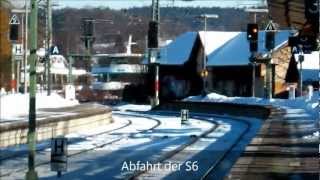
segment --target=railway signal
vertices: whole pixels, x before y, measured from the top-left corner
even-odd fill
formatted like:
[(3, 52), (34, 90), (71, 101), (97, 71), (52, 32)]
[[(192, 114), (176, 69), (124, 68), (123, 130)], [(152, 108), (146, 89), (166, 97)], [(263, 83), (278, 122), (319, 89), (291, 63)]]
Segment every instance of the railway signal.
[(275, 46), (275, 37), (276, 29), (275, 24), (271, 21), (270, 21), (265, 30), (265, 47), (268, 51), (272, 50)]
[(92, 44), (95, 38), (94, 37), (94, 20), (91, 18), (82, 18), (82, 38), (80, 38), (84, 41), (85, 45), (85, 48), (89, 51), (92, 46)]
[(148, 38), (148, 48), (158, 48), (158, 22), (154, 21), (150, 21), (149, 23)]
[(258, 24), (254, 23), (251, 23), (247, 25), (247, 40), (252, 41), (257, 41), (258, 39)]
[(11, 18), (9, 23), (10, 27), (10, 40), (13, 41), (18, 41), (19, 37), (19, 29), (20, 21), (17, 15), (15, 13)]
[(259, 31), (258, 28), (258, 24), (254, 23), (252, 23), (247, 25), (247, 39), (249, 42), (250, 52), (257, 52), (258, 50), (258, 35)]

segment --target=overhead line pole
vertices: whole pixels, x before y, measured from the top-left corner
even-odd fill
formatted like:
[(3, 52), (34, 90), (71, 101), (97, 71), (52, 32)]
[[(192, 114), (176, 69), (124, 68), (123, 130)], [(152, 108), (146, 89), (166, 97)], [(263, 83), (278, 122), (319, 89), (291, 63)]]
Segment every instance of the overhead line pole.
[(37, 57), (36, 53), (37, 49), (37, 35), (38, 13), (38, 4), (37, 0), (31, 0), (31, 8), (30, 31), (30, 51), (29, 62), (30, 66), (29, 71), (30, 82), (29, 103), (29, 114), (28, 133), (27, 137), (28, 147), (28, 170), (26, 175), (26, 179), (29, 180), (33, 180), (38, 179), (37, 174), (35, 170), (35, 158), (36, 150), (35, 152), (36, 138), (36, 84), (36, 63)]
[[(159, 50), (159, 44), (156, 44), (156, 47), (148, 47), (149, 49), (149, 57), (150, 68), (153, 69), (154, 69), (155, 78), (154, 79), (154, 100), (153, 105), (155, 105), (155, 106), (159, 104), (159, 64), (157, 61)], [(157, 37), (155, 38), (157, 39), (156, 42), (159, 43), (160, 25), (160, 6), (159, 1), (161, 0), (152, 0), (152, 22), (156, 24), (157, 29), (153, 29), (158, 32), (156, 32)], [(148, 34), (149, 36), (152, 34)], [(151, 68), (151, 67), (155, 67), (153, 68)], [(150, 32), (153, 33), (155, 32)]]
[(51, 94), (51, 70), (50, 53), (50, 49), (52, 46), (52, 4), (51, 0), (47, 0), (47, 31), (46, 33), (47, 37), (46, 42), (47, 40), (47, 51), (46, 55), (47, 55), (46, 61), (47, 65), (47, 95), (50, 96)]
[(28, 57), (28, 53), (27, 55), (28, 47), (28, 30), (29, 26), (28, 19), (29, 3), (31, 1), (25, 0), (25, 40), (24, 44), (25, 49), (24, 54), (24, 92), (26, 95), (27, 91), (27, 73)]

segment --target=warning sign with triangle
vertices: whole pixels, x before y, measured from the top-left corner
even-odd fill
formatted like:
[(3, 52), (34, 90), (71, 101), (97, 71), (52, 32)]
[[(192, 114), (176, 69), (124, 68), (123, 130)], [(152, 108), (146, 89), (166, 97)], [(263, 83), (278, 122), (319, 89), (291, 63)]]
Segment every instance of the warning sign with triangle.
[(20, 23), (20, 21), (17, 15), (15, 14), (14, 13), (10, 20), (9, 24), (12, 25), (19, 25)]
[(266, 25), (265, 31), (277, 31), (276, 25), (271, 21), (270, 21), (267, 26)]

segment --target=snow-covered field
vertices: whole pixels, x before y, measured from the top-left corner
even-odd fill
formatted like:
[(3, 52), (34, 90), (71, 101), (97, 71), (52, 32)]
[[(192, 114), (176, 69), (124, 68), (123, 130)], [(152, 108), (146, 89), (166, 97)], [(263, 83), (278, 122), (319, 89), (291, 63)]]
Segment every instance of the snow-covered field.
[[(29, 107), (29, 94), (2, 94), (0, 97), (0, 122), (3, 121), (21, 120), (21, 117), (26, 116), (28, 115)], [(49, 97), (46, 93), (37, 93), (36, 98), (36, 107), (37, 109), (46, 108), (58, 108), (77, 105), (79, 104), (79, 102), (75, 100), (69, 100), (65, 99), (56, 93), (52, 93)]]

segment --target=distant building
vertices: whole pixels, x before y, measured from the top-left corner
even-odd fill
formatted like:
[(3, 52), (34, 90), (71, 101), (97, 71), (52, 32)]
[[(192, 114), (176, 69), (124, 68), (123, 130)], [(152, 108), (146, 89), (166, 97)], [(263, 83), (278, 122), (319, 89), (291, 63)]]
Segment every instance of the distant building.
[[(161, 98), (183, 98), (187, 96), (200, 94), (203, 88), (201, 74), (203, 67), (203, 44), (205, 44), (206, 63), (209, 74), (208, 76), (207, 91), (215, 92), (229, 96), (251, 96), (252, 76), (252, 66), (249, 60), (250, 54), (245, 32), (227, 32), (209, 31), (207, 32), (188, 32), (181, 35), (168, 45), (161, 49), (159, 62), (160, 66), (160, 92)], [(273, 71), (274, 76), (273, 83), (273, 94), (276, 96), (282, 96), (286, 93), (287, 83), (297, 83), (298, 79), (298, 73), (296, 64), (293, 57), (291, 59), (291, 49), (287, 45), (287, 41), (291, 31), (279, 31), (276, 35), (275, 48), (272, 55), (274, 64)], [(256, 90), (255, 94), (259, 97), (263, 97), (265, 80), (266, 69), (263, 64), (258, 64), (256, 70)], [(264, 57), (267, 53), (264, 47), (264, 38), (265, 32), (259, 32), (259, 48), (258, 53)]]
[[(319, 52), (316, 52), (316, 51), (309, 54), (304, 54), (304, 60), (302, 63), (302, 79), (304, 87), (304, 88), (309, 85), (311, 85), (315, 88), (318, 89), (319, 87), (319, 81), (320, 63), (319, 59), (320, 57)], [(297, 62), (298, 69), (300, 70), (300, 65), (298, 61), (298, 56), (296, 53), (295, 58)]]

